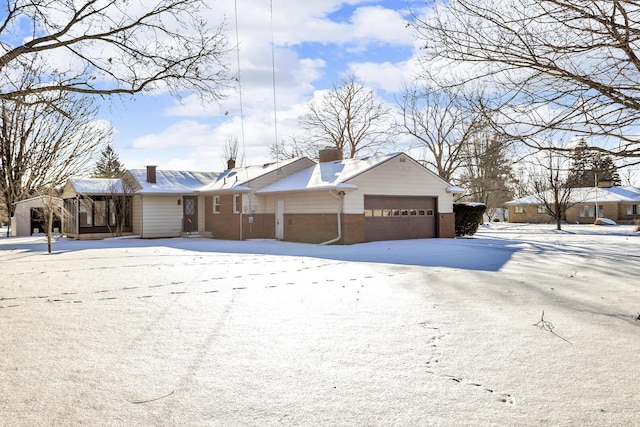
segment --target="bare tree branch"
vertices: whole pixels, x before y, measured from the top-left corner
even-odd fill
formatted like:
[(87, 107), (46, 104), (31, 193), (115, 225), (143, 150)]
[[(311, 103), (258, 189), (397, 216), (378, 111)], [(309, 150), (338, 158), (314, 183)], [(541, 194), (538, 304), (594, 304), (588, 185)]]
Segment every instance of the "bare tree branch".
[[(212, 29), (201, 18), (207, 8), (205, 0), (160, 0), (152, 6), (123, 0), (90, 0), (79, 3), (73, 0), (38, 1), (34, 0), (6, 0), (7, 15), (0, 25), (0, 99), (21, 99), (28, 95), (62, 92), (108, 96), (157, 91), (166, 91), (175, 96), (188, 92), (194, 92), (206, 99), (219, 99), (226, 80), (227, 67), (223, 62), (227, 49), (221, 26)], [(39, 80), (27, 86), (12, 84), (26, 70), (39, 70)]]

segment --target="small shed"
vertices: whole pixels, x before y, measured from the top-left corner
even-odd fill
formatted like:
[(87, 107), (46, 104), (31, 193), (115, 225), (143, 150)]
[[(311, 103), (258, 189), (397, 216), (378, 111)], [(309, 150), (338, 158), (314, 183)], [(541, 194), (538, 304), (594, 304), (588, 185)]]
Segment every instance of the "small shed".
[(15, 237), (18, 236), (29, 236), (46, 232), (44, 213), (50, 202), (56, 207), (57, 212), (55, 215), (52, 230), (55, 233), (60, 233), (62, 228), (62, 210), (63, 202), (61, 198), (43, 195), (19, 201), (15, 203), (15, 207), (14, 216), (11, 217), (11, 235)]

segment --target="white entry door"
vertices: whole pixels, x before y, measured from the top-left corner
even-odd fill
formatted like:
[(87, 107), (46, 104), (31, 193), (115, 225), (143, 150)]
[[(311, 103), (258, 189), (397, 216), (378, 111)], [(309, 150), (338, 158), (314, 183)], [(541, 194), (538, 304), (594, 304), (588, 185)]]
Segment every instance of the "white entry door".
[(276, 215), (276, 237), (279, 241), (284, 239), (284, 200), (277, 200)]

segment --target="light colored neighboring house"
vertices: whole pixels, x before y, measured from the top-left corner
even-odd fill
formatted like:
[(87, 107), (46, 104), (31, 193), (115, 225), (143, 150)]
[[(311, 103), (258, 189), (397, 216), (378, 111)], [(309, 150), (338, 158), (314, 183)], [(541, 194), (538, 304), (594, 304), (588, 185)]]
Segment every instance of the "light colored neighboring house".
[[(599, 188), (592, 187), (574, 188), (571, 193), (570, 206), (567, 210), (565, 221), (569, 223), (593, 223), (596, 218), (606, 218), (621, 224), (631, 224), (640, 219), (640, 187), (626, 186)], [(554, 220), (547, 214), (541, 199), (534, 195), (510, 201), (505, 204), (508, 209), (508, 221), (514, 223), (546, 223)], [(596, 204), (598, 211), (596, 217)]]
[(61, 228), (62, 208), (63, 202), (61, 198), (46, 196), (38, 196), (32, 198), (26, 199), (15, 203), (15, 207), (14, 216), (10, 218), (11, 224), (11, 236), (30, 236), (34, 234), (45, 233), (44, 225), (44, 221), (42, 217), (43, 210), (51, 199), (57, 206), (59, 211), (54, 219), (52, 230), (55, 234), (61, 232)]
[[(353, 243), (369, 241), (434, 237), (454, 237), (454, 221), (453, 204), (454, 196), (465, 191), (449, 184), (404, 153), (398, 153), (342, 160), (339, 150), (321, 150), (319, 163), (305, 157), (257, 165), (235, 168), (235, 161), (229, 161), (227, 171), (216, 173), (157, 170), (154, 166), (127, 172), (122, 181), (102, 185), (112, 188), (121, 185), (132, 198), (131, 219), (127, 232), (145, 238), (172, 237), (188, 234), (235, 240), (264, 238), (313, 243)], [(98, 183), (79, 188), (79, 182), (70, 180), (63, 195), (64, 201), (75, 200), (79, 207), (81, 198), (86, 196), (106, 206), (107, 223), (110, 217), (108, 194), (97, 191)], [(73, 237), (100, 237), (96, 222), (95, 214), (103, 211), (94, 206), (91, 224), (85, 223)], [(99, 225), (104, 227), (104, 217)]]

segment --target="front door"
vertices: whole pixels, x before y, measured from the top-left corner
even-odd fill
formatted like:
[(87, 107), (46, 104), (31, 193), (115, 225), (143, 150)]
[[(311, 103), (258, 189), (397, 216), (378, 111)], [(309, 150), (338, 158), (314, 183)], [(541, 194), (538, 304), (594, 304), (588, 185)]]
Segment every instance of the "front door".
[(183, 196), (183, 232), (198, 232), (198, 215), (197, 196)]
[(276, 215), (276, 237), (279, 241), (284, 239), (284, 200), (277, 200)]

